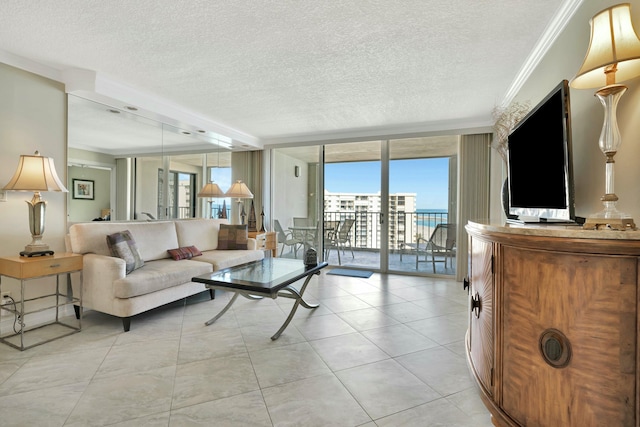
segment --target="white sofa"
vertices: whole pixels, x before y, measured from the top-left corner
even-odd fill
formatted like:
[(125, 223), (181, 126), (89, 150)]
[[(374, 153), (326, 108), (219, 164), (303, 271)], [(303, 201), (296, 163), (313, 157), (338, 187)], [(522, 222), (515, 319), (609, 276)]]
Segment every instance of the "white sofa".
[[(255, 239), (248, 238), (247, 250), (217, 250), (220, 224), (229, 222), (225, 219), (190, 219), (186, 220), (143, 222), (114, 222), (108, 221), (73, 224), (69, 229), (68, 241), (70, 252), (83, 254), (82, 294), (84, 308), (95, 310), (122, 318), (125, 332), (129, 330), (132, 316), (206, 290), (203, 284), (192, 282), (192, 277), (232, 266), (262, 259), (265, 252), (257, 249)], [(106, 236), (129, 229), (145, 265), (126, 275), (124, 260), (110, 255)], [(173, 260), (167, 250), (194, 245), (203, 254), (188, 260)]]

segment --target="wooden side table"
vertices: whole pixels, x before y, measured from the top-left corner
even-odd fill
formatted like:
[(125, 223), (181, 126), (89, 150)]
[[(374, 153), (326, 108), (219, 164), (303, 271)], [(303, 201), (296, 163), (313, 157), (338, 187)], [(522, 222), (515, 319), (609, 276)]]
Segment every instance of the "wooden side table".
[[(18, 256), (0, 258), (0, 296), (2, 292), (2, 277), (5, 276), (20, 280), (20, 299), (0, 306), (0, 312), (7, 311), (11, 313), (16, 320), (13, 333), (3, 336), (0, 330), (0, 341), (19, 350), (23, 350), (81, 331), (82, 313), (82, 286), (80, 286), (79, 297), (69, 296), (60, 292), (60, 284), (59, 275), (64, 274), (70, 274), (74, 272), (80, 272), (82, 283), (82, 276), (83, 260), (82, 255), (70, 253), (59, 253), (51, 256), (33, 257), (33, 258)], [(29, 280), (46, 277), (56, 275), (56, 288), (55, 293), (25, 299), (25, 288)], [(29, 345), (25, 345), (24, 338), (25, 333), (55, 324), (71, 329), (70, 332)], [(55, 320), (26, 330), (25, 319), (26, 315), (44, 311), (55, 308)], [(71, 304), (77, 305), (78, 323), (76, 327), (59, 321), (59, 314), (60, 308)], [(50, 305), (26, 308), (31, 302), (37, 300), (51, 300)], [(12, 338), (20, 343), (11, 342)]]
[(277, 256), (277, 239), (276, 232), (248, 231), (248, 237), (257, 239), (258, 248), (265, 250), (270, 250), (272, 258)]

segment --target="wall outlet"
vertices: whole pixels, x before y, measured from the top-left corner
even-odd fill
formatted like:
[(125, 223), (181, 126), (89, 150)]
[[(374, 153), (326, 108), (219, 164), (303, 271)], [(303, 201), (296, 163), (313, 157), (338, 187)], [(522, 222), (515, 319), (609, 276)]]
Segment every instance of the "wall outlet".
[[(0, 299), (0, 305), (4, 306), (11, 303), (11, 298), (10, 300), (11, 293), (7, 291), (3, 291), (5, 292), (2, 292), (2, 296)], [(0, 309), (0, 317), (5, 316), (11, 315), (12, 313), (6, 310)], [(13, 308), (11, 307), (6, 307), (9, 308)]]

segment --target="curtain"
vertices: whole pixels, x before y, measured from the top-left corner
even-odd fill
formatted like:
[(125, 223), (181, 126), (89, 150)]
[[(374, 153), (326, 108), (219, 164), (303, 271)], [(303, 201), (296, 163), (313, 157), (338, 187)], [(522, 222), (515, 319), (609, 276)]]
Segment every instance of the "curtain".
[(491, 134), (475, 134), (461, 136), (459, 151), (459, 169), (458, 214), (459, 222), (457, 244), (457, 268), (456, 281), (462, 281), (468, 274), (468, 237), (464, 227), (469, 220), (487, 219), (489, 215), (490, 181), (490, 150)]

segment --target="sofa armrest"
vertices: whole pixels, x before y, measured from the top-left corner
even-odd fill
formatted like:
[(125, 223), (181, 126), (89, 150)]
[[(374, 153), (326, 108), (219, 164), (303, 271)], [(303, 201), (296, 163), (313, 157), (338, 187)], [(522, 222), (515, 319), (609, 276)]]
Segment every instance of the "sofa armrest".
[(103, 255), (91, 254), (85, 254), (83, 257), (83, 302), (90, 308), (101, 309), (105, 303), (107, 304), (115, 298), (114, 287), (113, 282), (126, 276), (126, 262), (122, 259)]
[(247, 243), (247, 249), (250, 250), (257, 250), (258, 248), (257, 244), (257, 240), (254, 238), (248, 238)]

